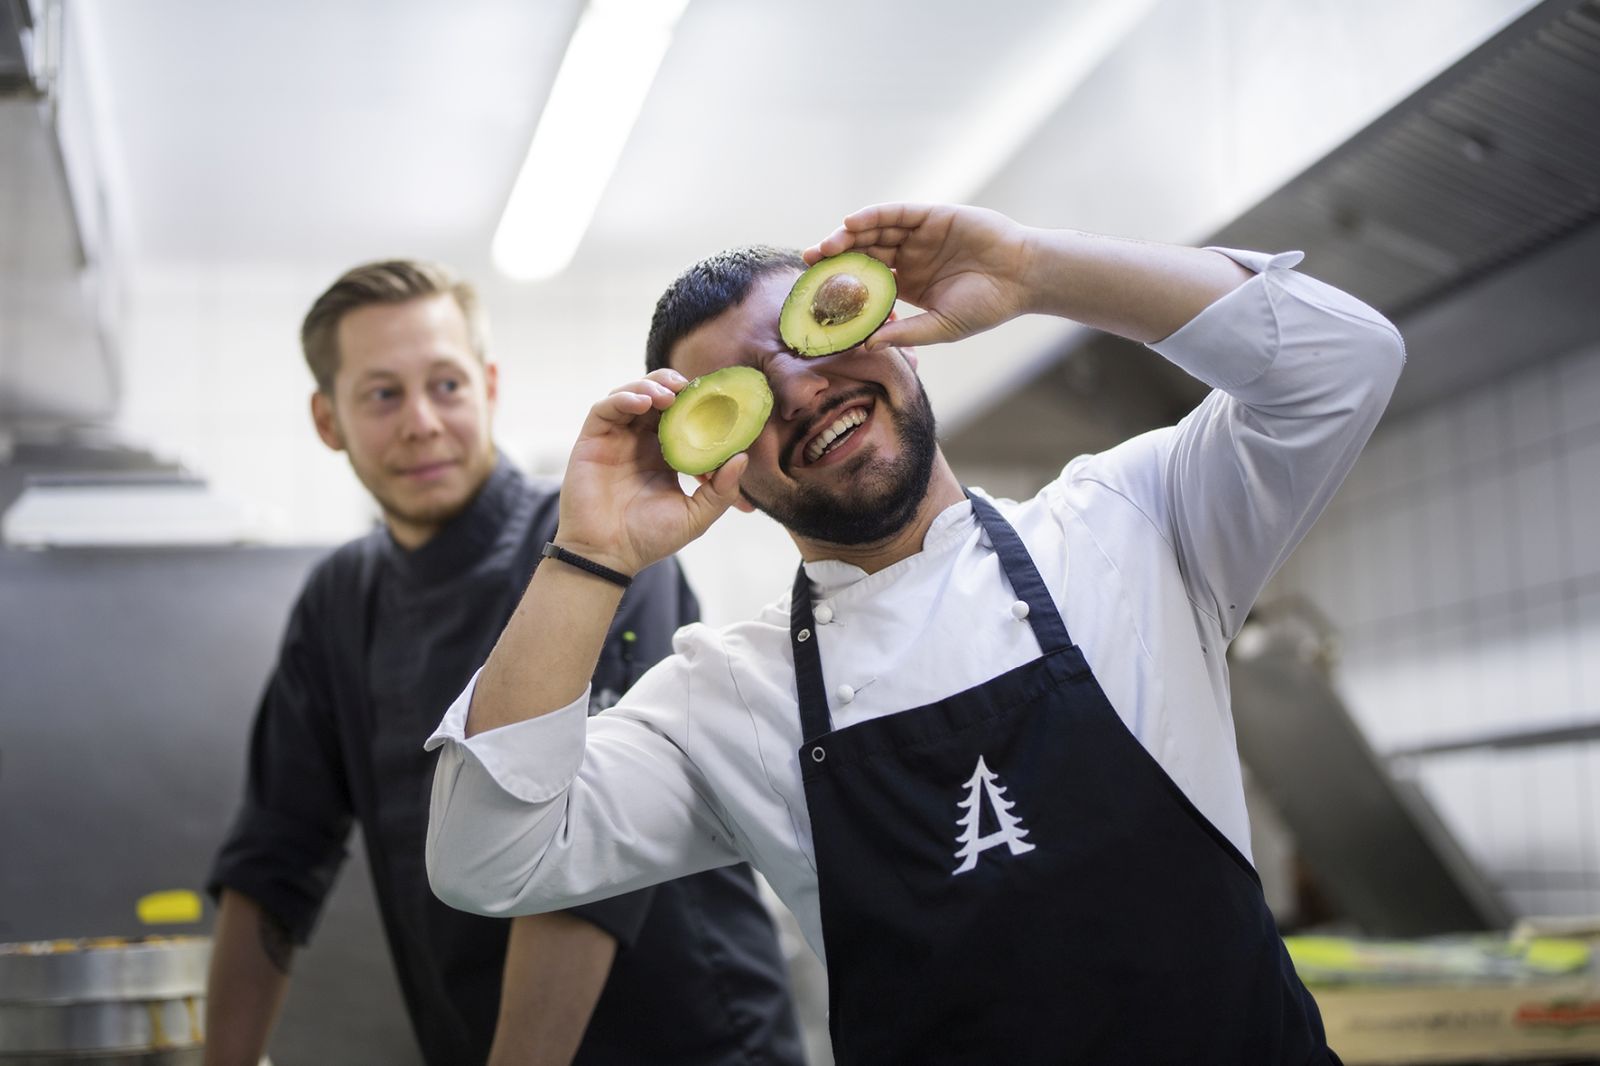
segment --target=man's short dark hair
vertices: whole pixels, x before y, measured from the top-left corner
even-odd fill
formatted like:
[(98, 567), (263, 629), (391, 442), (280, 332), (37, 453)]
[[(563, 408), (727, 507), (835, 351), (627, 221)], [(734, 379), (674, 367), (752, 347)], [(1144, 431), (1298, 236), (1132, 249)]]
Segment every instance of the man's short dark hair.
[(805, 271), (806, 265), (797, 250), (761, 245), (754, 245), (730, 249), (711, 256), (691, 266), (669, 285), (658, 301), (653, 315), (646, 346), (647, 372), (669, 367), (672, 349), (688, 334), (744, 300), (758, 279), (781, 270)]

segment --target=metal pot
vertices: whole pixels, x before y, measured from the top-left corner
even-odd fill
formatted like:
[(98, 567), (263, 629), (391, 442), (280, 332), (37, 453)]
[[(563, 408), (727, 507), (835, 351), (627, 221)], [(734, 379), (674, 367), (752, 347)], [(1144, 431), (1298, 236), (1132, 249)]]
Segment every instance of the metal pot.
[(152, 937), (135, 939), (107, 938), (0, 944), (0, 1066), (62, 1066), (71, 1062), (107, 1066), (199, 1066), (203, 1052), (203, 1003), (211, 940), (205, 937)]

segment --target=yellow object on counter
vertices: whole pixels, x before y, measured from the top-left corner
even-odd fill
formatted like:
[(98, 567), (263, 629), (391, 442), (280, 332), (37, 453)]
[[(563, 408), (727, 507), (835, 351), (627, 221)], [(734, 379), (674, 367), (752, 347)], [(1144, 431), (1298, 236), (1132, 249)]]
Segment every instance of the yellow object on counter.
[(202, 903), (198, 894), (190, 890), (166, 890), (145, 895), (137, 901), (136, 911), (139, 921), (146, 925), (175, 924), (186, 924), (200, 921), (202, 916)]
[(1592, 947), (1582, 940), (1552, 937), (1514, 939), (1484, 934), (1409, 940), (1392, 940), (1307, 936), (1287, 936), (1284, 942), (1301, 979), (1310, 985), (1331, 984), (1501, 983), (1553, 978), (1583, 973), (1591, 965)]
[(1572, 937), (1471, 934), (1407, 940), (1328, 937), (1285, 937), (1285, 943), (1297, 969), (1318, 1003), (1329, 1044), (1349, 1066), (1402, 1066), (1464, 1062), (1577, 1061), (1600, 1063), (1600, 974), (1595, 943)]

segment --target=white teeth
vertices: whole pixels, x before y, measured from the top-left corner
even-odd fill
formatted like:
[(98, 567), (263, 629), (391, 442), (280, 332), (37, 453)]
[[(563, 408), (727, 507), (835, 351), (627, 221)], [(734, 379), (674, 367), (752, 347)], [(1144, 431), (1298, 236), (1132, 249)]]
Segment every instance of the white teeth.
[(867, 417), (865, 410), (860, 408), (854, 408), (842, 415), (807, 446), (805, 454), (807, 463), (818, 461), (831, 447), (834, 443), (845, 436), (848, 432), (866, 421)]

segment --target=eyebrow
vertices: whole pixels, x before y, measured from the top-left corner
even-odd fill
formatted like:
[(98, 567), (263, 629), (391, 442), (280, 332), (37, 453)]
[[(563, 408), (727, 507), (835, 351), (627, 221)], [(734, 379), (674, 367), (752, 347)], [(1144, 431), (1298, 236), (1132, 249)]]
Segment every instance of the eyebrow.
[[(363, 372), (354, 382), (356, 387), (361, 387), (377, 381), (399, 381), (402, 376), (393, 370), (386, 368), (373, 368)], [(463, 370), (466, 366), (461, 360), (451, 357), (438, 357), (431, 361), (427, 372), (432, 373), (442, 369), (457, 371)]]

